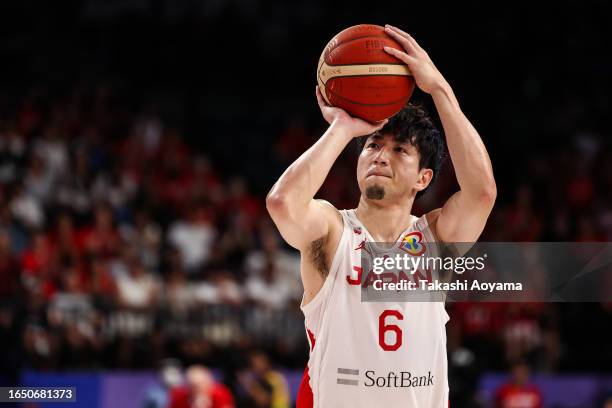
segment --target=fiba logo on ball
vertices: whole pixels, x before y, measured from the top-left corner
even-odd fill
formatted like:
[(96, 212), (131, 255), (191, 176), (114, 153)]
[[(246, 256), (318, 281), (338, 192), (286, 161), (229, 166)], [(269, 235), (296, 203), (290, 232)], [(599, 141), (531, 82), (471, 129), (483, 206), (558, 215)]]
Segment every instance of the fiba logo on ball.
[(426, 248), (425, 244), (422, 242), (423, 238), (422, 234), (418, 231), (414, 231), (407, 234), (403, 239), (400, 245), (401, 249), (413, 256), (420, 256), (425, 252)]

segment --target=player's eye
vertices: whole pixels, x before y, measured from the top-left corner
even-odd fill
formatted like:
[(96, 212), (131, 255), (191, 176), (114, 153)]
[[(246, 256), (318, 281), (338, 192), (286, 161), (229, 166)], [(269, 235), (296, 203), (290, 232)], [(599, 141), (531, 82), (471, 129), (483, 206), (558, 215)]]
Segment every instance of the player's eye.
[(378, 148), (378, 145), (374, 142), (370, 142), (367, 146), (367, 148)]
[(408, 153), (407, 150), (400, 146), (399, 146), (395, 148), (395, 151), (401, 153), (406, 153), (406, 154)]

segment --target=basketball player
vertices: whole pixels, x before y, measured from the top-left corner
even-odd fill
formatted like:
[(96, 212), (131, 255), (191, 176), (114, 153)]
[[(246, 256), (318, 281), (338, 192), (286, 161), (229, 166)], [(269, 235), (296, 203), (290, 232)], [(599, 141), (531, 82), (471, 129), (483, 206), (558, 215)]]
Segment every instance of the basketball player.
[[(267, 195), (267, 208), (284, 239), (301, 253), (301, 273), (304, 289), (302, 305), (311, 352), (296, 406), (329, 408), (348, 407), (433, 407), (440, 408), (449, 406), (448, 393), (445, 323), (449, 320), (442, 302), (361, 302), (360, 281), (360, 248), (379, 242), (399, 242), (410, 234), (419, 237), (419, 245), (429, 242), (476, 242), (494, 205), (496, 188), (489, 156), (477, 132), (462, 112), (452, 90), (426, 53), (410, 35), (392, 26), (386, 26), (385, 32), (402, 45), (404, 52), (385, 47), (385, 51), (406, 63), (419, 88), (432, 97), (442, 123), (460, 189), (441, 207), (418, 218), (410, 214), (415, 197), (430, 185), (439, 168), (442, 149), (441, 136), (421, 110), (408, 107), (384, 123), (372, 124), (349, 116), (344, 110), (326, 105), (318, 89), (317, 98), (323, 116), (330, 126), (320, 139), (287, 169)], [(334, 162), (350, 141), (361, 136), (367, 137), (357, 163), (357, 181), (362, 195), (356, 209), (339, 211), (328, 202), (313, 199)]]

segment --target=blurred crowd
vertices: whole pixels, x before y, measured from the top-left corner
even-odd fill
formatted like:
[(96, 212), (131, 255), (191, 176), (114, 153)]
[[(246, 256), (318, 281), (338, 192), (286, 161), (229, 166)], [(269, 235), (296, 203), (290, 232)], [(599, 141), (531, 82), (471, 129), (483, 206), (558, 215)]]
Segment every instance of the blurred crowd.
[(237, 406), (247, 408), (289, 408), (291, 401), (291, 397), (288, 385), (283, 374), (273, 368), (270, 363), (268, 356), (260, 350), (253, 350), (247, 357), (247, 364), (235, 372), (233, 376), (224, 379), (228, 386), (222, 381), (223, 373), (215, 372), (200, 364), (195, 364), (183, 369), (181, 362), (175, 359), (166, 359), (159, 362), (159, 383), (147, 389), (142, 404), (142, 408), (233, 408)]
[(0, 122), (0, 277), (1, 329), (15, 345), (3, 351), (3, 366), (15, 369), (22, 364), (39, 368), (92, 367), (147, 367), (166, 355), (176, 356), (187, 362), (219, 360), (218, 346), (248, 348), (254, 340), (265, 341), (290, 363), (295, 350), (306, 346), (299, 331), (303, 325), (297, 312), (301, 295), (298, 255), (284, 247), (258, 196), (253, 194), (243, 176), (226, 178), (218, 173), (205, 153), (190, 148), (175, 129), (165, 127), (157, 117), (128, 117), (125, 134), (113, 139), (108, 134), (110, 126), (121, 126), (121, 113), (112, 110), (107, 89), (102, 86), (87, 96), (76, 91), (64, 100), (47, 100), (44, 95), (33, 95), (18, 106), (13, 116)]

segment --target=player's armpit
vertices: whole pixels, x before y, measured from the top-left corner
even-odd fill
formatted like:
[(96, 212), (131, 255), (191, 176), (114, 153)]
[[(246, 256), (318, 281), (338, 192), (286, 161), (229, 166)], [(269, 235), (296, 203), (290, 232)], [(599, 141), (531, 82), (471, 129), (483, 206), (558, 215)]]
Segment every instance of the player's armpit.
[(484, 194), (480, 197), (473, 198), (460, 191), (451, 196), (447, 201), (442, 208), (434, 210), (427, 214), (428, 221), (437, 239), (442, 242), (465, 243), (472, 243), (477, 241), (481, 234), (485, 226), (494, 204), (496, 193)]

